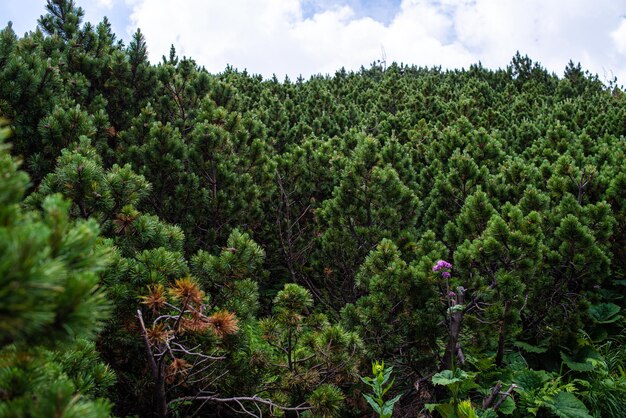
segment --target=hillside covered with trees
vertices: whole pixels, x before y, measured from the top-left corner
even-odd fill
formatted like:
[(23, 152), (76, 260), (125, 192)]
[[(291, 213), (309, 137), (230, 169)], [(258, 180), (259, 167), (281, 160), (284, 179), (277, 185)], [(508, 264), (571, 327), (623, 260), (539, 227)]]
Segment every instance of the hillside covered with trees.
[(571, 61), (559, 77), (520, 53), (504, 69), (492, 70), (478, 64), (462, 71), (378, 63), (354, 72), (341, 69), (333, 75), (293, 80), (268, 79), (229, 67), (219, 74), (209, 74), (191, 58), (178, 56), (174, 49), (156, 65), (149, 63), (145, 39), (138, 29), (127, 46), (117, 38), (106, 19), (95, 25), (83, 21), (84, 11), (71, 0), (49, 0), (36, 29), (20, 38), (9, 24), (0, 34), (0, 417), (206, 416), (363, 417), (476, 417), (626, 417), (626, 323), (622, 311), (626, 289), (626, 95), (616, 82), (604, 83)]

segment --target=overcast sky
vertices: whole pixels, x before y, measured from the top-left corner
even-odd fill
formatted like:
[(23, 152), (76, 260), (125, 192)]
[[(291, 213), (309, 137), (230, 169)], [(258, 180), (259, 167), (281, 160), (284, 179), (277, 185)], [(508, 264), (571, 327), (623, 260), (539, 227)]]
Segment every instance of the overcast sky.
[[(292, 78), (319, 73), (333, 73), (340, 68), (355, 69), (381, 59), (384, 51), (387, 60), (427, 66), (440, 65), (446, 68), (461, 68), (480, 61), (488, 68), (506, 67), (517, 50), (560, 75), (570, 59), (607, 81), (617, 76), (620, 84), (626, 84), (626, 0), (228, 0), (77, 0), (77, 4), (85, 9), (87, 20), (95, 23), (108, 16), (117, 35), (126, 41), (138, 26), (147, 38), (151, 61), (157, 62), (174, 43), (179, 54), (192, 57), (211, 72), (221, 72), (227, 64), (269, 77), (275, 73), (280, 79), (286, 74)], [(35, 28), (37, 18), (44, 12), (45, 0), (0, 0), (0, 24), (12, 20), (18, 35)]]

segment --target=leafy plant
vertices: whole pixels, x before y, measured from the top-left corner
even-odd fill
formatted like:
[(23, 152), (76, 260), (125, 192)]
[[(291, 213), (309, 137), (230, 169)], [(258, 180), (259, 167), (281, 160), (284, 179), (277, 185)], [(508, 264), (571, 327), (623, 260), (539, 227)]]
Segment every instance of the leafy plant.
[(519, 404), (520, 408), (533, 416), (537, 416), (541, 412), (549, 411), (562, 418), (591, 418), (585, 404), (574, 394), (579, 390), (574, 382), (565, 383), (561, 376), (543, 371), (528, 370), (520, 373), (516, 376), (514, 380), (517, 386), (516, 391), (520, 396)]
[(378, 414), (380, 418), (389, 418), (392, 416), (394, 407), (402, 395), (398, 395), (391, 399), (385, 401), (384, 398), (386, 394), (393, 386), (395, 379), (388, 383), (389, 380), (393, 371), (393, 367), (385, 367), (384, 361), (380, 362), (376, 361), (372, 363), (372, 371), (373, 377), (361, 377), (361, 380), (372, 389), (373, 393), (371, 394), (362, 394), (374, 411)]

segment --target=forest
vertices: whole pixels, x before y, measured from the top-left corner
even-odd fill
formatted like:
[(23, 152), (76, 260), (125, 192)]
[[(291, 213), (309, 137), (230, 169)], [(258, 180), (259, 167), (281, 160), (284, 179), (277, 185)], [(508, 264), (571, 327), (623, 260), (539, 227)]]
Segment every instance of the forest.
[(84, 21), (84, 11), (72, 0), (47, 0), (46, 12), (33, 30), (19, 37), (9, 23), (0, 33), (0, 417), (9, 417), (367, 417), (553, 417), (626, 417), (626, 320), (621, 312), (626, 294), (626, 94), (616, 80), (604, 81), (570, 61), (558, 76), (519, 52), (504, 69), (487, 69), (478, 63), (462, 71), (375, 62), (358, 70), (291, 80), (267, 79), (229, 66), (216, 75), (174, 50), (152, 65), (144, 36), (138, 29), (127, 46), (113, 32), (107, 18), (95, 25)]

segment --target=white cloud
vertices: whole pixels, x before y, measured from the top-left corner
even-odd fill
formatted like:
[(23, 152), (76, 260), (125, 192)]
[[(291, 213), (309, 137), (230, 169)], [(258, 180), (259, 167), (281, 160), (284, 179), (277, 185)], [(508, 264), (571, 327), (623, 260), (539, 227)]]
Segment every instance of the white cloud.
[(488, 67), (505, 67), (517, 49), (560, 75), (569, 60), (580, 61), (583, 67), (611, 79), (611, 72), (626, 77), (626, 19), (619, 17), (626, 14), (626, 0), (530, 0), (522, 2), (518, 0), (404, 0), (388, 26), (369, 17), (360, 17), (348, 6), (338, 7), (331, 4), (308, 18), (303, 15), (303, 0), (190, 0), (174, 2), (170, 0), (126, 0), (126, 4), (132, 7), (131, 27), (140, 27), (146, 36), (153, 61), (167, 54), (172, 42), (181, 55), (191, 56), (214, 73), (223, 70), (226, 64), (268, 76), (275, 72), (280, 78), (286, 73), (292, 78), (300, 74), (331, 73), (343, 66), (353, 70), (381, 58), (381, 45), (386, 50), (387, 60), (420, 65), (441, 65), (448, 68), (466, 67), (480, 60)]
[(611, 33), (611, 36), (618, 52), (623, 55), (626, 55), (626, 18), (622, 18), (621, 23), (617, 29)]
[(111, 9), (113, 5), (113, 0), (96, 0), (96, 4), (101, 7), (108, 8), (106, 9)]
[(565, 2), (534, 0), (522, 2), (511, 0), (478, 0), (474, 3), (460, 7), (455, 17), (458, 37), (469, 47), (489, 66), (502, 65), (518, 50), (541, 62), (546, 67), (560, 74), (569, 59), (581, 62), (584, 67), (602, 73), (603, 65), (616, 68), (624, 64), (611, 58), (610, 29), (618, 24), (620, 13), (626, 12), (626, 1), (597, 0), (593, 2), (582, 0), (574, 0)]

